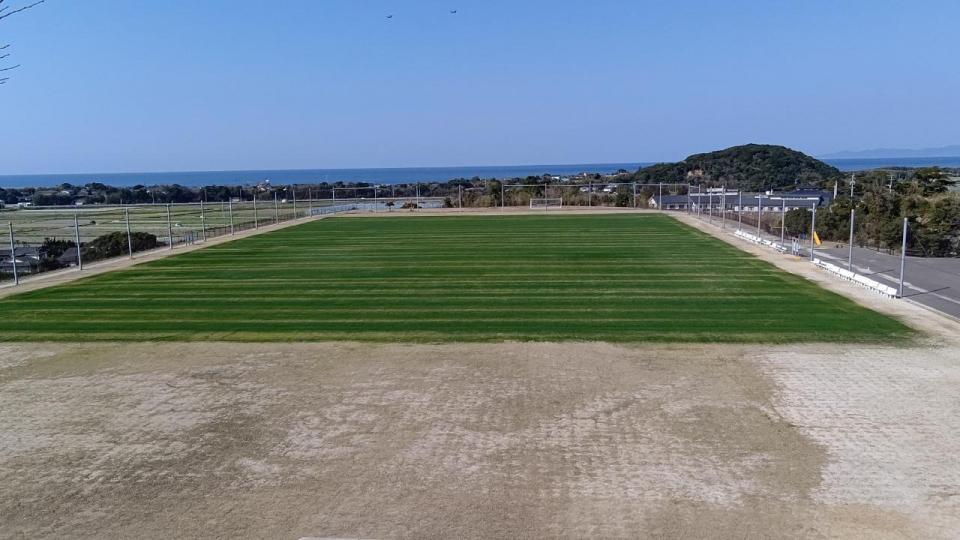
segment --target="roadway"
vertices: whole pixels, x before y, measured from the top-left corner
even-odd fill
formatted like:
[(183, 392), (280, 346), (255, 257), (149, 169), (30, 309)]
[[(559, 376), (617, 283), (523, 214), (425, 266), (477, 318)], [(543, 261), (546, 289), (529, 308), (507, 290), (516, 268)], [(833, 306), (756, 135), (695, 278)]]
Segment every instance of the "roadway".
[[(960, 318), (960, 258), (933, 258), (907, 257), (904, 284), (904, 297), (952, 316)], [(865, 248), (855, 247), (853, 251), (853, 270), (877, 281), (898, 287), (900, 279), (900, 255), (890, 255)], [(828, 247), (824, 246), (816, 250), (816, 256), (845, 268), (848, 261), (848, 247)]]

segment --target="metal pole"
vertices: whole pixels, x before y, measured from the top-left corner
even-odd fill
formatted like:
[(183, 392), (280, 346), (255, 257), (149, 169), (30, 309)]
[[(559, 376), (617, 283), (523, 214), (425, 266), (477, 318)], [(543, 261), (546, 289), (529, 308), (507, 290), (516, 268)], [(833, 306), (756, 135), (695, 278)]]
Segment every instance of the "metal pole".
[(816, 212), (818, 206), (814, 205), (812, 218), (810, 240), (810, 257), (811, 263), (814, 259), (815, 245), (816, 223)]
[(133, 254), (132, 239), (129, 216), (129, 209), (124, 209), (125, 213), (125, 219), (127, 236), (128, 244), (128, 252), (129, 258), (133, 259)]
[(713, 200), (712, 202), (713, 193), (712, 191), (708, 191), (708, 198), (709, 210), (708, 208), (709, 216), (709, 223), (712, 224), (713, 222)]
[[(78, 259), (78, 270), (82, 270), (83, 268), (81, 252), (81, 244), (80, 231), (79, 226), (78, 213), (75, 213), (75, 233), (76, 243), (78, 251), (77, 253)], [(14, 265), (16, 264), (14, 261)]]
[(637, 185), (635, 181), (633, 184), (633, 208), (637, 208)]
[(374, 213), (378, 212), (379, 200), (378, 190), (378, 186), (374, 186), (375, 194), (375, 200)]
[(855, 225), (855, 209), (851, 209), (850, 228), (849, 248), (848, 261), (848, 270), (853, 271), (853, 248)]
[[(17, 266), (16, 262), (15, 247), (15, 240), (13, 226), (12, 222), (8, 222), (9, 233), (10, 243), (10, 250), (12, 266), (13, 270), (14, 282), (15, 285), (19, 285), (19, 278)], [(78, 258), (79, 256), (79, 245), (77, 246), (78, 252)]]
[(416, 187), (416, 206), (419, 211), (420, 208), (420, 189), (419, 182), (417, 182)]
[(254, 215), (255, 229), (259, 228), (258, 212), (257, 205), (257, 201), (258, 195), (255, 191), (253, 197), (253, 207)]
[(592, 202), (593, 184), (591, 183), (589, 184), (588, 185), (588, 207), (592, 207)]
[(461, 185), (459, 186), (458, 187), (458, 207), (461, 212), (462, 212), (463, 208), (463, 186)]
[(276, 196), (274, 197), (275, 201), (275, 221), (278, 225), (280, 221), (279, 205), (278, 194), (275, 190), (274, 195)]
[(762, 216), (762, 195), (758, 194), (758, 215), (757, 232), (757, 236), (760, 237), (762, 236), (761, 228)]
[(785, 211), (786, 213), (785, 204), (785, 199), (786, 198), (782, 199), (781, 222), (781, 245), (783, 245), (785, 238)]
[(501, 180), (501, 212), (504, 211), (505, 207), (505, 188), (503, 183)]
[(659, 206), (661, 211), (663, 211), (663, 207), (662, 200), (663, 200), (662, 191), (663, 185), (661, 181), (659, 184), (659, 202), (660, 202)]
[(293, 214), (293, 219), (296, 220), (297, 218), (297, 208), (296, 189), (295, 184), (292, 189)]
[(232, 198), (228, 202), (228, 208), (230, 224), (230, 232), (233, 236), (235, 233), (234, 218), (232, 208)]
[(170, 204), (167, 204), (166, 207), (167, 223), (168, 227), (168, 233), (169, 249), (172, 251), (173, 247), (172, 225), (170, 208)]
[(725, 220), (726, 208), (725, 204), (726, 198), (726, 190), (725, 186), (722, 186), (721, 201), (721, 230), (725, 230)]
[(687, 213), (689, 216), (692, 212), (692, 196), (691, 198), (692, 185), (688, 184), (687, 195)]
[(206, 239), (205, 213), (204, 208), (204, 202), (201, 198), (200, 204), (201, 218), (201, 231), (202, 239), (205, 243)]
[(308, 188), (308, 217), (312, 217), (313, 215), (313, 208), (312, 189)]
[(904, 218), (903, 225), (901, 258), (899, 288), (898, 296), (903, 298), (904, 290), (904, 278), (908, 232), (908, 218)]
[(742, 212), (743, 208), (742, 199), (742, 190), (738, 190), (738, 231), (742, 229)]

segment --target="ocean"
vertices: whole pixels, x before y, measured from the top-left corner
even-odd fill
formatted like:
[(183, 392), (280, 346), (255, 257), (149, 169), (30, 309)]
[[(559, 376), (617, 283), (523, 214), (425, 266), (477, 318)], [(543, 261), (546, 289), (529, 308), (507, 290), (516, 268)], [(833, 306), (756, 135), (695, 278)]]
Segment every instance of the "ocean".
[[(0, 187), (18, 188), (27, 187), (52, 187), (65, 183), (79, 185), (94, 182), (120, 187), (178, 184), (195, 187), (211, 185), (246, 185), (268, 180), (275, 184), (303, 184), (323, 182), (363, 182), (383, 184), (394, 184), (418, 182), (442, 182), (459, 178), (509, 179), (548, 174), (562, 176), (570, 176), (585, 172), (591, 173), (610, 174), (622, 169), (632, 171), (653, 163), (628, 163), (493, 166), (402, 168), (218, 171), (143, 173), (96, 173), (78, 174), (0, 175)], [(942, 157), (938, 158), (911, 158), (833, 159), (824, 161), (844, 171), (855, 171), (886, 167), (915, 167), (936, 166), (960, 168), (960, 157)]]
[(621, 169), (633, 171), (650, 164), (644, 163), (608, 163), (600, 164), (532, 165), (455, 167), (336, 169), (225, 171), (142, 173), (64, 174), (24, 175), (0, 176), (0, 187), (51, 187), (66, 183), (77, 185), (98, 182), (117, 187), (128, 187), (136, 185), (162, 185), (177, 184), (194, 187), (214, 185), (242, 185), (253, 184), (266, 180), (278, 185), (329, 182), (363, 182), (383, 184), (395, 184), (419, 182), (444, 182), (455, 179), (476, 177), (506, 179), (547, 174), (562, 176), (572, 176), (583, 172), (606, 174), (613, 173)]

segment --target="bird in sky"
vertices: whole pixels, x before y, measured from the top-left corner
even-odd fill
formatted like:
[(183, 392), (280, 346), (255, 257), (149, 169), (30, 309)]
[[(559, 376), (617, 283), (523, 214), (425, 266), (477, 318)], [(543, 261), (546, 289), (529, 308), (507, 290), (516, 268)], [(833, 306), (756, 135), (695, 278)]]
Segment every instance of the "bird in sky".
[(387, 15), (386, 18), (388, 19), (392, 19), (393, 17), (393, 15), (391, 14), (389, 15)]
[(457, 10), (450, 10), (450, 13), (453, 14), (457, 14)]

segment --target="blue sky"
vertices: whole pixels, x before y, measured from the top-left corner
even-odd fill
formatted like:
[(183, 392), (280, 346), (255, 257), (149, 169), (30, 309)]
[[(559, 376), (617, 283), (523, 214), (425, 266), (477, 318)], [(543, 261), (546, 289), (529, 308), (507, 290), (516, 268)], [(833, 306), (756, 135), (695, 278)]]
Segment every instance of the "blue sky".
[(317, 0), (252, 1), (242, 0), (47, 0), (41, 7), (0, 22), (0, 41), (13, 42), (14, 61), (23, 64), (9, 84), (0, 87), (0, 174), (288, 168), (382, 167), (675, 160), (692, 153), (749, 142), (784, 144), (813, 154), (874, 147), (925, 147), (960, 143), (960, 71), (956, 60), (960, 47), (952, 27), (960, 17), (960, 1), (685, 1)]

